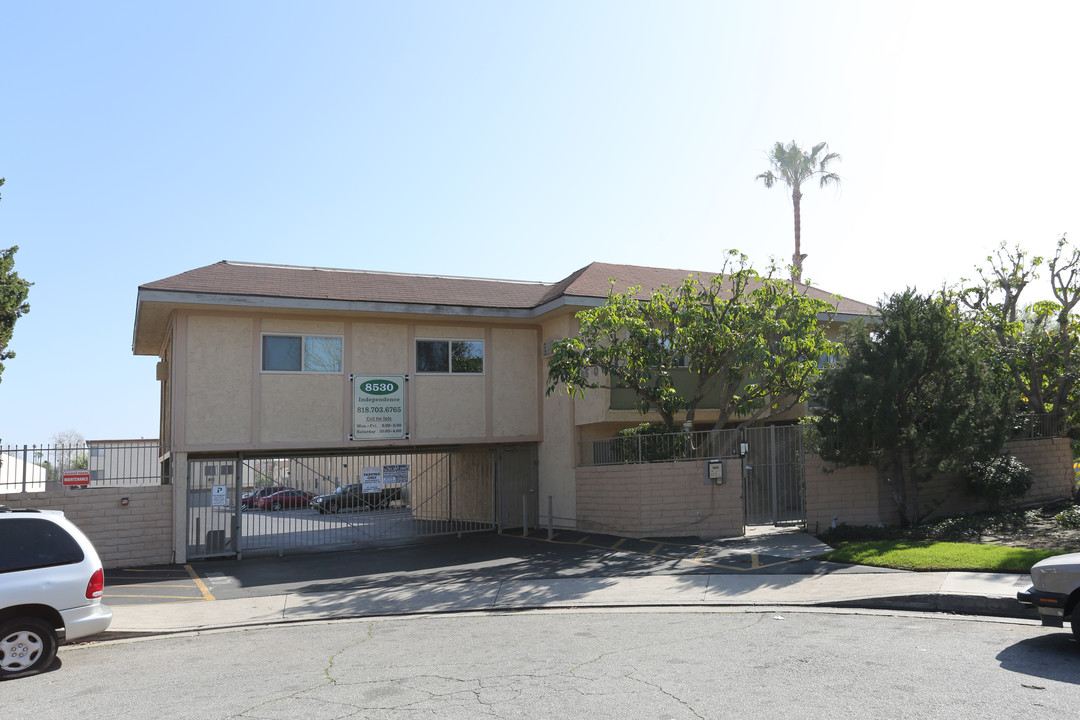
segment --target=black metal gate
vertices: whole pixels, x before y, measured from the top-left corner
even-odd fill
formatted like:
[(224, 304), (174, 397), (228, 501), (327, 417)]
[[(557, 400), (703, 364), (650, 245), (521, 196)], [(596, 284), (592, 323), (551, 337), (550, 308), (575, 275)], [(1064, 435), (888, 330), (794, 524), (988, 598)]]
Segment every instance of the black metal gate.
[(746, 447), (743, 470), (744, 484), (745, 525), (771, 525), (805, 523), (805, 476), (803, 460), (803, 427), (795, 425), (754, 428), (745, 430), (743, 436)]
[(424, 537), (489, 531), (501, 526), (520, 527), (522, 490), (532, 495), (532, 507), (525, 509), (535, 523), (535, 450), (532, 446), (517, 448), (452, 449), (399, 453), (188, 460), (187, 558), (268, 554), (396, 544)]

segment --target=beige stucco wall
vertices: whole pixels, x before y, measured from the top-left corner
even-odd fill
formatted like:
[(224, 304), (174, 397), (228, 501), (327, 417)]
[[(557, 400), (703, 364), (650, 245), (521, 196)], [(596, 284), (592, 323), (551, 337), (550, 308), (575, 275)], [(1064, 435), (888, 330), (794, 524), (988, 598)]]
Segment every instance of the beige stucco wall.
[(415, 410), (410, 413), (410, 426), (414, 434), (414, 439), (433, 438), (483, 439), (487, 436), (486, 396), (486, 384), (484, 376), (454, 375), (415, 375), (410, 384), (410, 392), (415, 393), (412, 400)]
[(583, 467), (576, 469), (578, 529), (634, 537), (692, 536), (707, 537), (731, 537), (744, 535), (744, 509), (738, 459), (724, 461), (726, 478), (736, 478), (720, 485), (704, 484), (705, 466), (703, 462), (676, 462)]
[(491, 402), (493, 430), (496, 435), (507, 438), (536, 435), (539, 428), (539, 344), (537, 332), (531, 329), (496, 329), (491, 331), (491, 372), (493, 377)]
[(409, 372), (408, 326), (383, 323), (353, 323), (351, 331), (352, 343), (351, 372), (357, 374), (392, 374), (403, 375)]
[[(552, 497), (552, 521), (555, 526), (563, 528), (575, 528), (577, 515), (575, 466), (576, 462), (574, 406), (577, 401), (570, 398), (563, 388), (557, 388), (552, 394), (544, 397), (542, 403), (543, 442), (539, 444), (537, 452), (540, 503), (541, 513), (546, 516), (547, 498)], [(568, 315), (548, 321), (542, 328), (542, 341), (546, 342), (567, 337), (571, 322), (576, 322)], [(546, 389), (546, 359), (544, 359), (542, 369), (544, 384)]]
[(344, 383), (348, 379), (339, 374), (306, 373), (286, 374), (261, 373), (259, 437), (276, 443), (341, 442), (345, 436), (342, 425), (345, 409)]
[[(448, 324), (382, 321), (349, 321), (303, 316), (215, 314), (181, 316), (177, 336), (183, 351), (174, 366), (177, 416), (182, 419), (184, 433), (175, 438), (177, 451), (211, 451), (225, 448), (246, 450), (348, 446), (352, 418), (349, 373), (412, 375), (406, 391), (410, 438), (397, 444), (537, 441), (541, 431), (539, 337), (537, 329), (523, 326), (491, 327), (479, 324)], [(342, 372), (329, 374), (260, 372), (262, 334), (342, 335), (344, 342)], [(442, 338), (484, 341), (485, 369), (480, 375), (416, 374), (413, 366), (414, 340), (418, 338)]]
[(183, 406), (186, 443), (190, 445), (245, 444), (252, 442), (252, 413), (253, 355), (255, 351), (253, 339), (254, 320), (249, 318), (195, 316), (187, 319), (187, 340), (184, 363), (186, 395)]

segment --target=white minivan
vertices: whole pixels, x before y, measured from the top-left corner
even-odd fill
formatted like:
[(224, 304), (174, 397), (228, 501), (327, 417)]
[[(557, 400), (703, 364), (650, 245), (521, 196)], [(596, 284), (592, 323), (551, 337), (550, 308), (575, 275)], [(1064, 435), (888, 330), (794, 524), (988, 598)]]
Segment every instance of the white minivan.
[(46, 670), (53, 664), (59, 643), (68, 642), (103, 632), (111, 622), (112, 610), (100, 601), (104, 585), (102, 564), (91, 542), (62, 512), (45, 510), (16, 510), (0, 505), (0, 680), (35, 674)]

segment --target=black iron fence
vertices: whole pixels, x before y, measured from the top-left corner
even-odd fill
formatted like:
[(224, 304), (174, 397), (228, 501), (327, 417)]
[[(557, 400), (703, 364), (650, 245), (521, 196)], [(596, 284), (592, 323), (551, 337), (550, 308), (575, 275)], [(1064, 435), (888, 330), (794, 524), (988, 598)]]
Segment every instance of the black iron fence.
[[(678, 461), (744, 455), (747, 449), (741, 446), (747, 442), (747, 431), (731, 430), (711, 431), (676, 432), (661, 434), (639, 434), (584, 442), (581, 447), (580, 465), (584, 466)], [(1016, 441), (1063, 437), (1067, 428), (1063, 418), (1052, 413), (1019, 415), (1012, 440)], [(786, 426), (792, 432), (803, 433), (807, 428), (803, 426)]]
[(165, 453), (157, 440), (127, 441), (89, 442), (77, 445), (23, 445), (0, 446), (0, 493), (39, 492), (65, 487), (80, 487), (84, 488), (157, 485), (169, 482), (167, 465), (161, 461)]
[(709, 431), (678, 432), (662, 434), (640, 434), (586, 442), (581, 447), (580, 465), (586, 466), (635, 463), (682, 461), (738, 455), (740, 449), (739, 430), (724, 430), (717, 433)]

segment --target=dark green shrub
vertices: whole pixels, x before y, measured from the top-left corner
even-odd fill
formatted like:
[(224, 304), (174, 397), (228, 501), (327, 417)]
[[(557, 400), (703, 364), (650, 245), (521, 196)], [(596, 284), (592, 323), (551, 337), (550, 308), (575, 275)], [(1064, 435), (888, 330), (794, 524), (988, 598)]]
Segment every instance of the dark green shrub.
[(1059, 527), (1068, 528), (1080, 528), (1080, 507), (1074, 505), (1061, 512), (1054, 516), (1054, 521)]
[(969, 493), (988, 502), (991, 509), (996, 509), (1008, 501), (1022, 497), (1032, 486), (1032, 471), (1013, 456), (1001, 455), (986, 461), (979, 461), (972, 464), (966, 477), (966, 486)]
[(621, 430), (616, 433), (616, 440), (612, 443), (615, 454), (622, 462), (653, 462), (680, 458), (686, 456), (686, 443), (681, 433), (663, 423), (643, 423), (637, 426)]

